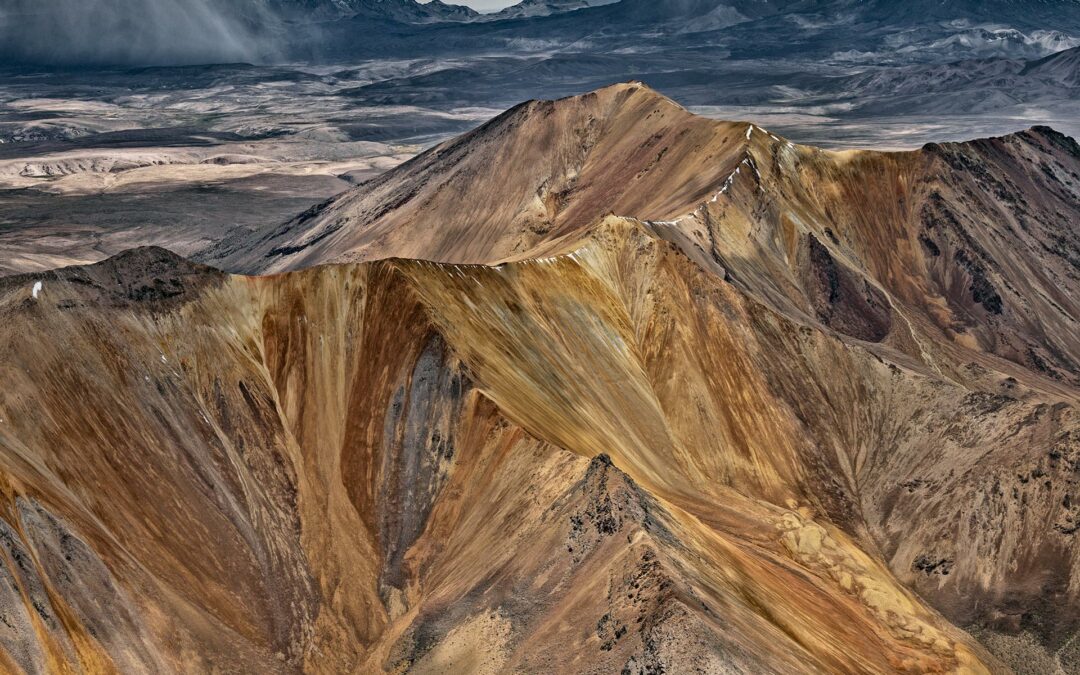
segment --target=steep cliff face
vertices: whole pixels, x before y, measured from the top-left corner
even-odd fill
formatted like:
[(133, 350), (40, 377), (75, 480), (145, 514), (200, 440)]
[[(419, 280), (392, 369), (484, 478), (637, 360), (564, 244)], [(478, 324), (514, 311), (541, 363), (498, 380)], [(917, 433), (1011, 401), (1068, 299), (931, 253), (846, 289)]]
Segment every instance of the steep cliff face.
[(341, 258), (357, 261), (258, 277), (227, 275), (154, 249), (138, 249), (98, 265), (0, 280), (0, 536), (5, 584), (0, 646), (10, 670), (468, 672), (1003, 672), (1019, 663), (1045, 670), (1076, 663), (1080, 423), (1077, 419), (1077, 146), (1049, 130), (907, 153), (827, 153), (789, 143), (756, 127), (702, 120), (635, 84), (565, 101), (529, 104), (242, 248), (218, 250), (234, 266), (296, 267)]

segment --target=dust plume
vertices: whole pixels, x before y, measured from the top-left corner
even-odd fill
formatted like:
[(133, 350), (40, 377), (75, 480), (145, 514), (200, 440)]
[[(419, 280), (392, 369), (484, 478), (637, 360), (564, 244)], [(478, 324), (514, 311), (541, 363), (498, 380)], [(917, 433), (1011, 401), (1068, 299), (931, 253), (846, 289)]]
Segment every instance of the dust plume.
[(108, 64), (159, 65), (235, 62), (239, 61), (256, 62), (272, 59), (279, 51), (278, 14), (261, 1), (209, 0), (9, 0), (0, 11), (0, 63), (32, 63), (75, 66)]

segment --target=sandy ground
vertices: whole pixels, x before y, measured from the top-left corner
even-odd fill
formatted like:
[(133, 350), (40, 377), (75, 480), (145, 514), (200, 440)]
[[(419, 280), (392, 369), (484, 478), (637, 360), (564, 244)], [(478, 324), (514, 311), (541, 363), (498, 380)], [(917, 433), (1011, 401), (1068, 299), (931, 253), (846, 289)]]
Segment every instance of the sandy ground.
[(410, 62), (384, 62), (333, 74), (317, 69), (216, 66), (83, 74), (8, 75), (0, 77), (0, 275), (99, 260), (136, 245), (163, 245), (183, 255), (193, 254), (237, 228), (271, 227), (332, 196), (405, 161), (430, 144), (473, 127), (498, 113), (496, 109), (472, 108), (439, 109), (415, 106), (357, 104), (348, 94), (351, 89), (396, 72), (423, 72)]

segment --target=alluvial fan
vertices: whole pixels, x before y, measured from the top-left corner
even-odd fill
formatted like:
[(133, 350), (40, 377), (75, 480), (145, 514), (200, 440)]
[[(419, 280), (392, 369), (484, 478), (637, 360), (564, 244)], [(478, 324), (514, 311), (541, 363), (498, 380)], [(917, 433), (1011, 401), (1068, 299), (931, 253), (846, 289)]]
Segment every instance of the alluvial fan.
[(281, 226), (224, 243), (206, 260), (226, 270), (282, 274), (234, 276), (152, 249), (137, 249), (97, 265), (0, 279), (0, 574), (0, 656), (8, 670), (162, 672), (1000, 672), (1075, 668), (1080, 601), (1080, 387), (1080, 146), (1049, 129), (904, 153), (832, 152), (796, 145), (755, 126), (700, 119), (642, 85), (631, 82), (562, 101), (529, 103)]

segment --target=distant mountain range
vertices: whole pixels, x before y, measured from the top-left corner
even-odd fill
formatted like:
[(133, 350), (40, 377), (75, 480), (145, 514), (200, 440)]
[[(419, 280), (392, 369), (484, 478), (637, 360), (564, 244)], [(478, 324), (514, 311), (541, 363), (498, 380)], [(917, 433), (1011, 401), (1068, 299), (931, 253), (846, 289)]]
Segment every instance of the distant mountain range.
[[(898, 114), (1001, 110), (1018, 104), (1075, 98), (1076, 60), (1052, 55), (1080, 47), (1080, 3), (1073, 1), (960, 3), (829, 0), (664, 0), (628, 0), (572, 10), (580, 1), (558, 3), (523, 3), (501, 13), (465, 23), (383, 24), (382, 34), (374, 34), (369, 18), (338, 21), (322, 29), (325, 37), (313, 59), (334, 61), (385, 56), (430, 60), (430, 67), (357, 88), (357, 100), (366, 104), (470, 105), (477, 101), (496, 106), (536, 95), (556, 97), (630, 78), (641, 79), (691, 105), (758, 105), (780, 111), (810, 102), (821, 109)], [(542, 6), (547, 15), (508, 17), (510, 10), (520, 13)], [(364, 42), (349, 39), (360, 32), (370, 36)]]
[[(933, 116), (922, 123), (939, 126), (940, 116), (997, 115), (999, 122), (984, 128), (984, 134), (1012, 131), (1011, 119), (1042, 122), (1076, 134), (1079, 105), (1076, 47), (1080, 47), (1080, 0), (957, 2), (922, 0), (904, 3), (875, 0), (527, 0), (492, 15), (437, 0), (423, 4), (412, 0), (187, 0), (146, 6), (147, 0), (109, 0), (91, 7), (75, 0), (55, 0), (44, 7), (30, 0), (10, 0), (0, 11), (0, 65), (74, 66), (307, 63), (351, 64), (390, 61), (413, 65), (389, 68), (346, 92), (358, 106), (402, 105), (501, 108), (525, 98), (564, 96), (630, 79), (642, 80), (690, 106), (741, 107), (743, 111), (714, 110), (711, 114), (746, 116), (750, 105), (769, 115), (810, 115), (826, 121), (848, 118)], [(773, 119), (779, 130), (795, 131), (782, 119)], [(829, 144), (837, 137), (806, 139)]]
[(621, 0), (523, 0), (519, 3), (495, 13), (482, 16), (487, 20), (496, 20), (545, 16), (617, 3)]
[(820, 58), (846, 55), (856, 61), (869, 54), (875, 59), (919, 62), (993, 56), (1039, 58), (1080, 44), (1080, 0), (957, 2), (922, 0), (912, 2), (833, 0), (527, 0), (491, 15), (439, 0), (423, 3), (411, 0), (185, 0), (169, 3), (149, 3), (145, 0), (110, 0), (92, 5), (74, 0), (55, 0), (47, 4), (26, 0), (8, 0), (0, 10), (0, 63), (168, 65), (243, 61), (261, 63), (303, 60), (340, 61), (362, 58), (400, 57), (415, 58), (497, 52), (502, 54), (567, 48), (595, 53), (636, 53), (670, 47), (710, 50), (682, 59), (683, 68), (713, 57), (721, 48), (738, 57), (773, 58), (802, 54)]
[[(872, 54), (876, 61), (920, 62), (979, 57), (1037, 58), (1080, 45), (1080, 0), (949, 2), (926, 0), (909, 3), (842, 0), (527, 0), (497, 13), (484, 15), (443, 3), (418, 4), (413, 0), (333, 0), (345, 20), (319, 30), (329, 30), (333, 39), (322, 41), (324, 58), (347, 54), (371, 56), (386, 55), (389, 48), (399, 55), (419, 56), (471, 52), (558, 48), (575, 45), (577, 50), (598, 53), (638, 53), (664, 47), (730, 49), (735, 55), (775, 58), (801, 53), (856, 60)], [(393, 22), (391, 44), (372, 34), (371, 21)], [(294, 45), (303, 51), (311, 36), (302, 32), (294, 35)], [(682, 63), (685, 68), (712, 56), (704, 52)], [(354, 40), (357, 34), (368, 34), (365, 41)], [(574, 44), (586, 39), (586, 47)]]
[(449, 4), (436, 0), (424, 4), (411, 0), (301, 0), (291, 3), (287, 0), (276, 0), (283, 4), (336, 9), (341, 13), (385, 18), (410, 23), (489, 21), (542, 17), (598, 7), (608, 7), (611, 12), (604, 15), (623, 22), (704, 19), (724, 15), (739, 23), (773, 17), (817, 17), (819, 22), (840, 24), (881, 21), (893, 24), (913, 24), (960, 19), (995, 21), (1006, 20), (1039, 24), (1054, 20), (1063, 29), (1077, 27), (1076, 17), (1068, 14), (1080, 8), (1078, 0), (1003, 0), (946, 2), (941, 0), (916, 0), (912, 2), (898, 2), (893, 0), (524, 0), (498, 12), (483, 15), (465, 6)]
[(480, 13), (466, 6), (446, 3), (436, 0), (423, 4), (410, 0), (313, 0), (307, 0), (306, 4), (330, 5), (329, 9), (341, 14), (386, 19), (407, 23), (458, 22), (475, 20), (481, 17)]

